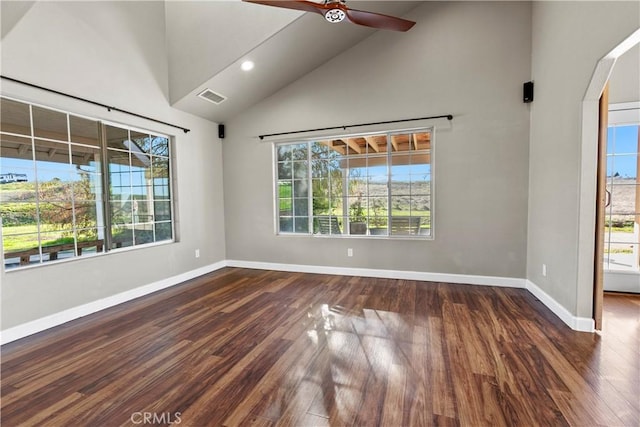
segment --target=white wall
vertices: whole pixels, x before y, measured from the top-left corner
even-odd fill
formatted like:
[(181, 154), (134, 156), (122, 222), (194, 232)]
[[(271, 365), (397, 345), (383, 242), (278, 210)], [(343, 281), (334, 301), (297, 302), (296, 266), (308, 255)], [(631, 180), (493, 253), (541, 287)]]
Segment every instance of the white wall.
[(612, 71), (609, 84), (609, 104), (632, 102), (640, 101), (640, 43), (622, 55), (618, 58)]
[[(228, 259), (346, 267), (355, 267), (524, 278), (526, 268), (526, 247), (529, 109), (522, 101), (522, 84), (530, 79), (530, 4), (522, 2), (427, 2), (406, 16), (419, 23), (408, 33), (380, 32), (227, 123), (227, 135), (223, 150)], [(274, 236), (272, 145), (255, 137), (260, 134), (347, 124), (426, 116), (448, 113), (455, 115), (453, 122), (443, 120), (425, 123), (436, 125), (435, 188), (435, 241), (380, 240)], [(347, 247), (354, 248), (354, 257), (346, 258)]]
[[(174, 135), (175, 176), (178, 186), (173, 189), (177, 202), (179, 243), (141, 249), (2, 273), (2, 330), (206, 266), (225, 259), (224, 213), (222, 206), (222, 151), (215, 124), (170, 108), (168, 102), (168, 83), (163, 2), (39, 2), (32, 6), (2, 39), (0, 72), (4, 75), (94, 100), (192, 129), (187, 135), (176, 129), (100, 108), (42, 91), (1, 80), (1, 94), (81, 114)], [(16, 2), (2, 2), (2, 13), (9, 15)], [(195, 260), (194, 251), (200, 249), (201, 257)]]
[[(532, 77), (535, 82), (536, 93), (531, 112), (530, 160), (529, 167), (529, 220), (527, 258), (527, 278), (577, 317), (591, 318), (593, 280), (578, 280), (587, 276), (594, 265), (578, 265), (580, 242), (593, 242), (596, 230), (578, 230), (582, 215), (595, 216), (595, 195), (590, 211), (580, 212), (581, 171), (581, 124), (582, 102), (596, 65), (601, 58), (640, 26), (640, 2), (546, 2), (542, 1), (533, 3), (532, 34)], [(595, 186), (595, 155), (592, 162), (594, 182), (582, 184)], [(542, 275), (542, 263), (547, 265), (547, 277)]]

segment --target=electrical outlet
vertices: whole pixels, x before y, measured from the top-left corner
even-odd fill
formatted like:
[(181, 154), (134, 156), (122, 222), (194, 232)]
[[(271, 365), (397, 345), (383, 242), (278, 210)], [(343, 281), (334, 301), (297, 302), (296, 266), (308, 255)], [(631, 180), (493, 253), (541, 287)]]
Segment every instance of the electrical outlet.
[(347, 255), (348, 257), (352, 257), (353, 255), (353, 250), (352, 248), (348, 248), (347, 251)]
[(199, 249), (196, 249), (195, 252), (195, 258), (199, 258), (200, 257), (200, 253)]
[(547, 268), (546, 264), (542, 264), (542, 274), (545, 278), (547, 275)]

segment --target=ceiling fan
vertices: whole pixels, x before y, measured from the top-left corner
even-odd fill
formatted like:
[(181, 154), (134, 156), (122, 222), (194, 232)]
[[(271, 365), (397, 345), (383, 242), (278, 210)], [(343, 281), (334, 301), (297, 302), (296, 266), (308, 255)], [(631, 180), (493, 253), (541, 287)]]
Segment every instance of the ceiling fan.
[(395, 17), (377, 13), (351, 9), (346, 5), (344, 0), (326, 0), (322, 3), (303, 0), (242, 0), (246, 2), (272, 6), (322, 14), (328, 22), (335, 23), (342, 22), (345, 18), (356, 24), (374, 28), (398, 31), (407, 31), (412, 28), (415, 22)]

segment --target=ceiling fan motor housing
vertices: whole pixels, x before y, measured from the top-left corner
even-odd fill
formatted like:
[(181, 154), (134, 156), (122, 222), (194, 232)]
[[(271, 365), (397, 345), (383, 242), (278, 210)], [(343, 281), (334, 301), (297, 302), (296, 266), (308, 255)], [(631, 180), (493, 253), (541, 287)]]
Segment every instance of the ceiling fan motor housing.
[(336, 23), (340, 22), (344, 20), (346, 16), (345, 12), (340, 9), (336, 8), (334, 8), (326, 11), (324, 16), (327, 21), (332, 23)]

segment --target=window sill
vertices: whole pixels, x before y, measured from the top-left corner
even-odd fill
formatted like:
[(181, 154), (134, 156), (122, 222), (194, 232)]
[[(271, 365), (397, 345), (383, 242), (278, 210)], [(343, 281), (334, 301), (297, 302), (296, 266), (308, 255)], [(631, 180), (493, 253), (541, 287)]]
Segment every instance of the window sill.
[(323, 239), (344, 239), (349, 240), (349, 239), (372, 240), (400, 240), (423, 241), (429, 241), (434, 240), (433, 235), (338, 235), (316, 234), (290, 233), (276, 233), (276, 236), (293, 237), (309, 237)]
[(115, 254), (120, 253), (146, 249), (153, 247), (162, 246), (176, 243), (175, 239), (168, 241), (155, 242), (146, 244), (112, 249), (106, 252), (95, 253), (48, 261), (15, 267), (8, 269), (4, 266), (4, 274), (11, 274), (15, 272), (24, 271), (40, 268), (47, 266), (60, 265), (83, 260), (92, 259), (99, 257), (107, 256), (111, 254)]

